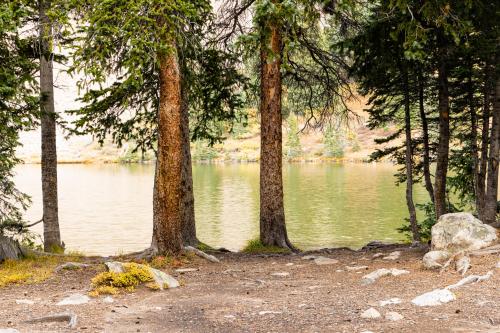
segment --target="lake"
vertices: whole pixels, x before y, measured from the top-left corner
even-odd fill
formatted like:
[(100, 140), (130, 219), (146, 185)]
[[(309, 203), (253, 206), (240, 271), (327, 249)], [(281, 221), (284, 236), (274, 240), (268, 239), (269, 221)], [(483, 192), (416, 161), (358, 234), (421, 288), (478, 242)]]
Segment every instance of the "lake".
[[(371, 240), (398, 241), (406, 238), (395, 229), (402, 225), (407, 214), (404, 186), (396, 186), (394, 176), (397, 167), (388, 164), (284, 164), (284, 177), (285, 208), (289, 237), (294, 244), (303, 249), (346, 246), (357, 249)], [(59, 168), (59, 205), (61, 234), (67, 248), (94, 255), (109, 255), (141, 250), (149, 246), (152, 229), (152, 194), (154, 170), (153, 165), (93, 164), (61, 164)], [(193, 166), (195, 209), (198, 238), (212, 247), (224, 247), (231, 250), (240, 250), (249, 240), (258, 237), (259, 215), (259, 164), (198, 164)], [(21, 165), (16, 170), (16, 179), (19, 189), (32, 196), (33, 203), (26, 215), (30, 221), (39, 220), (42, 216), (40, 165)], [(419, 186), (415, 187), (415, 202), (427, 201), (426, 191)], [(41, 232), (43, 228), (39, 225), (33, 228), (35, 232)]]

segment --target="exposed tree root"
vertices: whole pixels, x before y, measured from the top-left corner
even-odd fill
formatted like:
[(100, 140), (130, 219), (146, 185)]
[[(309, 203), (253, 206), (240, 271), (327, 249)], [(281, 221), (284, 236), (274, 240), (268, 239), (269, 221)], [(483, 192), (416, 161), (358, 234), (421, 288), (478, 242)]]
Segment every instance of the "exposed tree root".
[(216, 263), (220, 263), (220, 260), (214, 256), (206, 253), (198, 249), (191, 246), (186, 246), (185, 245), (184, 250), (188, 252), (192, 252), (198, 256), (203, 258), (209, 261)]

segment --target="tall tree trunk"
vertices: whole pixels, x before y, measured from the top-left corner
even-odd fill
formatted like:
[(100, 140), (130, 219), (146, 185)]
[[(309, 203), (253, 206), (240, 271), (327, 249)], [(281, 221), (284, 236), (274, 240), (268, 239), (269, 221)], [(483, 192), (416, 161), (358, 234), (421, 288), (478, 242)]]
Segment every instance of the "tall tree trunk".
[(490, 146), (488, 164), (487, 186), (485, 200), (485, 217), (483, 222), (490, 224), (496, 223), (498, 192), (499, 160), (500, 144), (499, 140), (500, 138), (500, 80), (495, 77), (495, 88), (494, 93), (492, 122), (490, 140)]
[(483, 106), (482, 119), (481, 142), (481, 154), (477, 179), (477, 200), (476, 202), (478, 214), (481, 221), (485, 221), (485, 207), (486, 185), (486, 177), (488, 161), (489, 133), (490, 103), (491, 86), (490, 81), (491, 77), (490, 73), (491, 67), (488, 60), (485, 65), (485, 73), (483, 93)]
[(56, 116), (54, 104), (53, 73), (52, 50), (52, 28), (50, 20), (46, 14), (47, 10), (51, 7), (49, 1), (40, 0), (39, 5), (39, 14), (40, 18), (39, 31), (41, 55), (40, 56), (40, 82), (41, 104), (41, 170), (43, 205), (44, 245), (44, 251), (55, 251), (62, 247), (59, 225), (58, 214), (57, 166), (56, 131)]
[(412, 238), (414, 243), (420, 242), (420, 236), (418, 224), (417, 225), (416, 211), (413, 199), (413, 154), (412, 143), (411, 128), (410, 105), (408, 74), (406, 67), (403, 70), (404, 98), (405, 120), (405, 137), (406, 147), (405, 152), (406, 174), (406, 200), (410, 218), (410, 225), (412, 233)]
[(192, 177), (192, 164), (190, 146), (189, 115), (189, 111), (185, 91), (185, 89), (182, 89), (182, 119), (181, 117), (182, 125), (182, 149), (183, 154), (182, 165), (182, 197), (183, 201), (182, 237), (184, 245), (197, 246), (199, 242), (196, 235), (195, 215), (194, 206), (193, 180)]
[(469, 61), (469, 74), (467, 86), (468, 94), (467, 98), (468, 100), (470, 116), (471, 124), (471, 146), (473, 162), (473, 172), (474, 190), (474, 194), (476, 205), (476, 209), (479, 216), (480, 214), (481, 204), (483, 200), (480, 181), (480, 176), (479, 153), (478, 142), (477, 115), (474, 100), (473, 70), (473, 65), (472, 61)]
[(430, 156), (429, 137), (428, 122), (424, 106), (424, 83), (421, 70), (418, 75), (419, 93), (419, 109), (422, 125), (422, 130), (424, 149), (423, 164), (423, 168), (425, 187), (428, 193), (432, 203), (434, 203), (434, 191), (431, 178), (430, 167)]
[(181, 77), (175, 44), (170, 53), (160, 55), (160, 97), (158, 113), (158, 143), (153, 202), (153, 238), (152, 245), (158, 253), (176, 255), (180, 253), (183, 247), (182, 234), (183, 208), (183, 144), (182, 115), (183, 111), (181, 87)]
[(293, 248), (288, 239), (286, 230), (283, 195), (282, 164), (282, 117), (281, 100), (282, 88), (280, 68), (282, 63), (280, 58), (282, 42), (281, 31), (274, 25), (270, 25), (270, 38), (262, 43), (261, 48), (261, 86), (260, 103), (261, 125), (261, 147), (260, 170), (260, 239), (262, 244), (268, 246), (276, 246), (286, 248)]
[(449, 157), (450, 124), (449, 115), (449, 103), (448, 80), (447, 65), (444, 54), (442, 55), (440, 61), (438, 71), (439, 90), (438, 93), (439, 102), (438, 106), (439, 114), (439, 138), (437, 151), (435, 179), (434, 193), (436, 217), (438, 218), (447, 212), (446, 195), (446, 181)]

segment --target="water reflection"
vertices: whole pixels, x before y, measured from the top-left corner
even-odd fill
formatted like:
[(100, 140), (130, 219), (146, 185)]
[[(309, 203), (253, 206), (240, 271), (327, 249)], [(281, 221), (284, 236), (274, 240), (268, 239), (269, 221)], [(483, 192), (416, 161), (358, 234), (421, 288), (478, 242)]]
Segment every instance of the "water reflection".
[[(404, 187), (395, 187), (394, 180), (395, 166), (380, 164), (373, 165), (357, 164), (341, 165), (323, 164), (289, 164), (284, 166), (285, 198), (285, 208), (290, 239), (302, 249), (341, 246), (358, 247), (373, 239), (388, 240), (399, 240), (403, 238), (396, 230), (407, 215), (404, 197)], [(153, 166), (147, 165), (59, 165), (60, 220), (62, 236), (68, 248), (81, 250), (88, 254), (110, 254), (140, 250), (148, 246), (151, 237)], [(258, 236), (259, 196), (259, 166), (255, 164), (235, 164), (231, 165), (195, 165), (193, 171), (198, 235), (201, 240), (215, 247), (221, 246), (234, 250), (240, 249), (248, 240)], [(41, 217), (41, 189), (39, 165), (25, 165), (18, 168), (16, 180), (20, 189), (33, 196), (33, 204), (27, 214), (30, 221)], [(425, 190), (416, 188), (416, 202), (426, 201)]]

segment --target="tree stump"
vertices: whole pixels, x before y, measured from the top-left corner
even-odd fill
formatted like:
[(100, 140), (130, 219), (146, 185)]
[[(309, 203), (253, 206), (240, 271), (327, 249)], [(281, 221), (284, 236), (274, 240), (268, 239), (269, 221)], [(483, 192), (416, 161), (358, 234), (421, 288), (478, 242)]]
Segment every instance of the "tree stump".
[(15, 260), (19, 259), (23, 257), (23, 253), (20, 245), (18, 242), (11, 238), (3, 235), (0, 235), (0, 262), (2, 262), (7, 259), (15, 259)]

